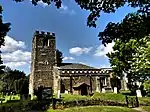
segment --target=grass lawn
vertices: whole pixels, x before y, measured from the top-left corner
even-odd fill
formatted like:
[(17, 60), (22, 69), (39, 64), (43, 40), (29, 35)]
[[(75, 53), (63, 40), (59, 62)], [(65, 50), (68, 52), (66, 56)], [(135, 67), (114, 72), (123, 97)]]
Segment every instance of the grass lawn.
[(87, 107), (81, 107), (69, 108), (62, 110), (49, 110), (46, 112), (138, 112), (140, 111), (133, 110), (130, 108), (121, 107), (117, 107), (113, 106), (114, 107), (110, 106), (89, 106)]
[(146, 111), (149, 112), (150, 112), (150, 106), (142, 106), (141, 108)]
[[(97, 98), (100, 98), (102, 100), (114, 101), (117, 102), (115, 101), (120, 102), (126, 102), (125, 95), (126, 95), (129, 94), (129, 93), (127, 90), (128, 93), (126, 94), (125, 93), (125, 91), (117, 94), (111, 93), (101, 93), (95, 92), (93, 96), (89, 97), (91, 96), (86, 96), (76, 95), (66, 94), (62, 94), (63, 101), (72, 101), (81, 100), (95, 98), (93, 99)], [(150, 97), (143, 97), (141, 98), (137, 98), (139, 99), (139, 103), (142, 104), (150, 105)]]
[(10, 96), (5, 95), (3, 98), (1, 94), (0, 96), (0, 99), (4, 99), (3, 103), (5, 103), (10, 100), (18, 100), (19, 102), (20, 98), (20, 95), (19, 94), (15, 95), (10, 95), (12, 96), (8, 95)]
[(99, 93), (95, 92), (93, 96), (90, 98), (100, 98), (102, 100), (108, 100), (121, 102), (125, 102), (125, 95), (124, 95), (120, 93), (117, 94), (113, 93)]
[(66, 94), (62, 94), (61, 96), (63, 99), (63, 101), (72, 101), (79, 100), (90, 99), (90, 96), (86, 96), (76, 95)]
[(125, 102), (125, 95), (121, 94), (122, 93), (117, 94), (111, 93), (99, 93), (95, 92), (93, 96), (85, 96), (77, 95), (65, 94), (61, 94), (61, 96), (63, 99), (63, 101), (69, 101), (82, 100), (86, 99), (99, 98), (102, 100), (110, 100), (114, 101)]
[(145, 104), (150, 105), (150, 97), (141, 97), (143, 98), (139, 98), (139, 103), (141, 104)]

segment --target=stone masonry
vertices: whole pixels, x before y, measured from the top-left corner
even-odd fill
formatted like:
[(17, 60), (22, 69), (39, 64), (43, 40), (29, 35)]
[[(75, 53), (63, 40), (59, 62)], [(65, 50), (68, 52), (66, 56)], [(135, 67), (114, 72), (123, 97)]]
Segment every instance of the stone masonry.
[(34, 94), (34, 90), (38, 88), (39, 86), (48, 87), (53, 87), (53, 76), (52, 69), (53, 71), (53, 66), (56, 65), (56, 46), (55, 33), (51, 33), (47, 32), (48, 33), (36, 31), (33, 38), (32, 43), (32, 48), (31, 71), (30, 77), (29, 90), (29, 94), (33, 95)]

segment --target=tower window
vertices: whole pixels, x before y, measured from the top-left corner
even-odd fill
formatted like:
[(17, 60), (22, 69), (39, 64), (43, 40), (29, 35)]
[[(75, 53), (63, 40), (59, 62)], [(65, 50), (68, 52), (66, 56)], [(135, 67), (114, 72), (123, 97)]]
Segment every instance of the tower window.
[(43, 42), (43, 46), (48, 46), (48, 39), (44, 39)]
[(47, 65), (50, 63), (46, 60), (45, 63)]

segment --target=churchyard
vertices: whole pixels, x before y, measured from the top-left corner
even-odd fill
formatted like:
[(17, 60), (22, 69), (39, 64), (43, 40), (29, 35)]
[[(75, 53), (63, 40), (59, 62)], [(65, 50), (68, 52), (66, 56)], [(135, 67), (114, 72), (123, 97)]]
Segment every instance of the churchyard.
[[(55, 104), (55, 108), (53, 110), (53, 102), (50, 98), (46, 100), (37, 101), (39, 100), (35, 96), (33, 100), (28, 99), (22, 100), (20, 100), (20, 95), (5, 96), (5, 102), (4, 100), (0, 107), (0, 108), (2, 112), (9, 112), (15, 111), (20, 112), (24, 112), (33, 110), (39, 112), (37, 111), (54, 112), (77, 112), (75, 111), (84, 112), (127, 112), (141, 112), (139, 111), (138, 111), (133, 108), (127, 107), (126, 97), (124, 96), (129, 96), (131, 95), (129, 91), (119, 91), (121, 92), (117, 94), (113, 93), (100, 93), (96, 92), (91, 96), (72, 95), (70, 94), (61, 94), (61, 100), (56, 102)], [(145, 112), (150, 112), (150, 97), (140, 97), (142, 98), (138, 98), (139, 102), (139, 108), (143, 110), (145, 110)], [(57, 99), (57, 94), (56, 94), (52, 97), (55, 99)], [(130, 106), (132, 105), (130, 102)], [(2, 109), (6, 109), (4, 110), (2, 111)]]
[[(64, 0), (30, 0), (31, 4), (36, 6), (41, 5), (46, 9), (42, 11), (40, 7), (36, 14), (34, 11), (39, 7), (32, 9), (27, 7), (24, 11), (24, 16), (21, 7), (29, 5), (25, 0), (13, 0), (13, 1), (24, 3), (19, 9), (17, 5), (6, 5), (6, 0), (0, 6), (0, 48), (4, 45), (9, 47), (5, 50), (0, 49), (0, 101), (1, 101), (0, 108), (0, 112), (41, 112), (39, 111), (48, 112), (150, 112), (150, 37), (150, 0), (129, 0), (123, 1), (107, 0), (75, 0), (75, 3), (78, 4), (79, 8), (83, 9), (89, 12), (87, 19), (87, 26), (100, 29), (99, 34), (97, 31), (93, 33), (89, 30), (83, 28), (80, 15), (87, 13), (82, 13), (74, 11), (73, 7), (76, 9), (73, 5), (65, 3)], [(71, 11), (79, 15), (72, 17), (75, 19), (68, 20), (72, 14), (69, 16), (58, 16), (56, 11), (50, 14), (44, 12), (49, 12), (48, 8), (53, 2), (55, 7), (66, 12), (60, 14), (66, 14)], [(63, 52), (69, 55), (65, 58), (76, 59), (76, 56), (83, 54), (88, 56), (82, 57), (81, 61), (85, 60), (84, 62), (89, 64), (83, 64), (83, 62), (76, 62), (75, 59), (72, 63), (63, 61), (64, 57), (62, 52), (58, 50), (56, 40), (59, 40), (59, 47), (63, 48)], [(20, 65), (31, 64), (31, 69), (28, 77), (24, 72), (17, 70), (12, 70), (4, 66), (9, 64), (8, 63), (14, 67), (15, 65), (22, 66)], [(49, 31), (35, 31), (32, 40), (32, 52), (27, 52), (31, 48), (26, 48), (25, 42), (30, 43), (31, 38), (20, 38), (18, 42), (8, 36), (8, 35), (13, 36), (17, 39), (17, 37), (31, 37), (28, 34), (39, 28), (42, 29), (46, 29)], [(107, 65), (103, 59), (106, 55), (109, 60), (110, 68), (92, 67), (92, 63), (98, 65)], [(119, 13), (115, 16), (102, 16), (106, 14), (116, 14), (121, 7), (125, 8), (124, 11)], [(98, 47), (94, 48), (97, 43), (93, 37), (98, 33)], [(130, 12), (126, 7), (134, 8), (136, 10)], [(24, 57), (29, 57), (28, 53), (31, 55), (31, 59), (20, 59)], [(8, 33), (12, 25), (14, 29), (9, 35)], [(8, 45), (6, 37), (9, 37), (11, 40)], [(93, 56), (103, 56), (102, 58), (93, 58)], [(5, 7), (8, 8), (4, 14), (1, 12), (5, 11)], [(98, 18), (102, 18), (103, 21), (98, 21)], [(3, 22), (2, 16), (6, 16)], [(11, 53), (17, 55), (11, 56)], [(19, 55), (26, 53), (28, 55)], [(6, 22), (11, 18), (9, 23)], [(19, 51), (18, 55), (15, 51)], [(57, 35), (59, 39), (56, 39)]]
[[(0, 96), (1, 100), (0, 111), (5, 112), (26, 112), (31, 111), (60, 112), (77, 112), (75, 111), (83, 112), (87, 111), (88, 112), (142, 112), (142, 110), (149, 112), (150, 100), (150, 84), (149, 80), (145, 82), (141, 85), (137, 85), (136, 83), (127, 83), (123, 78), (121, 79), (113, 75), (114, 73), (111, 68), (102, 68), (98, 69), (90, 66), (79, 63), (62, 63), (62, 56), (61, 52), (55, 49), (56, 44), (55, 39), (55, 34), (47, 32), (48, 33), (36, 31), (33, 40), (36, 40), (36, 42), (33, 41), (33, 46), (37, 46), (36, 44), (39, 44), (36, 48), (39, 54), (33, 50), (32, 52), (35, 58), (42, 61), (36, 61), (33, 57), (32, 62), (32, 68), (31, 73), (28, 78), (24, 73), (18, 71), (8, 72), (9, 74), (13, 74), (13, 78), (17, 72), (20, 77), (15, 79), (17, 80), (12, 81), (12, 75), (8, 75), (8, 77), (5, 77), (6, 82), (13, 82), (5, 85), (11, 87), (11, 89), (16, 91), (15, 93), (9, 92), (9, 94), (6, 93), (4, 96), (3, 92)], [(57, 65), (53, 65), (58, 57), (61, 63), (57, 63)], [(53, 47), (53, 52), (51, 52), (51, 47)], [(52, 46), (49, 46), (51, 42)], [(53, 59), (53, 62), (49, 61)], [(44, 57), (46, 54), (46, 58)], [(57, 54), (56, 56), (55, 51)]]

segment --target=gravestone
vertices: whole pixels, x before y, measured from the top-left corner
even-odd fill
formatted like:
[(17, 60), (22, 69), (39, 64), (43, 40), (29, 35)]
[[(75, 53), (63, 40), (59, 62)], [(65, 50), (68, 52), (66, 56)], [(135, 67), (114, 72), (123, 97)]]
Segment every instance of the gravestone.
[(61, 95), (60, 94), (60, 90), (58, 90), (57, 98), (60, 99)]
[(68, 94), (69, 93), (66, 89), (65, 92), (65, 94)]
[(142, 97), (141, 90), (136, 90), (137, 97)]
[(116, 93), (118, 93), (117, 88), (118, 87), (114, 87), (114, 93), (118, 94)]
[(53, 96), (53, 92), (52, 87), (45, 87), (44, 89), (43, 87), (42, 94), (42, 99), (48, 99)]
[(102, 88), (102, 93), (106, 93), (105, 88)]

